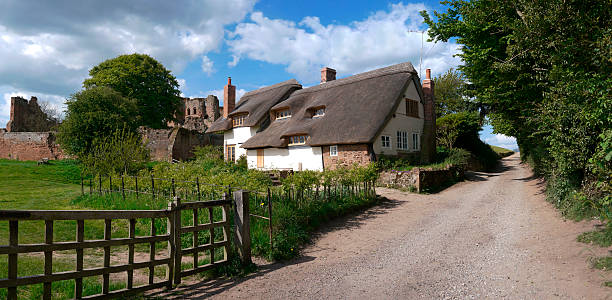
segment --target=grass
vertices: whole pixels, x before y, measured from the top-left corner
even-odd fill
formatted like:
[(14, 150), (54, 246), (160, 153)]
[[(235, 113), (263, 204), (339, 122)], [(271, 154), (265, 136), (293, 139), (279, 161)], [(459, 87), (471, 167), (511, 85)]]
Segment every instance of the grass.
[(506, 157), (511, 155), (514, 154), (514, 151), (504, 148), (492, 145), (489, 145), (493, 151), (499, 155), (501, 157)]
[(612, 245), (612, 231), (610, 227), (605, 228), (607, 229), (602, 229), (583, 233), (578, 236), (577, 241), (589, 244), (591, 243), (603, 247), (608, 247)]
[(590, 262), (592, 267), (598, 269), (606, 271), (612, 270), (612, 257), (594, 257), (596, 258), (591, 258)]

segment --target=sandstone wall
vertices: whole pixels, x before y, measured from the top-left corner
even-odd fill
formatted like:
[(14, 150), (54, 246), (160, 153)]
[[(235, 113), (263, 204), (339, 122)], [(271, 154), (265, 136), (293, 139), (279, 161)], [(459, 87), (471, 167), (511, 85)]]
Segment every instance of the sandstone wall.
[(353, 145), (337, 145), (338, 149), (338, 156), (330, 156), (329, 149), (330, 151), (330, 146), (323, 146), (323, 157), (324, 169), (329, 170), (335, 169), (339, 166), (345, 166), (349, 167), (355, 164), (362, 165), (368, 165), (371, 161), (371, 152), (367, 144), (357, 144)]
[(154, 129), (141, 127), (140, 130), (144, 140), (147, 141), (147, 146), (151, 151), (151, 159), (159, 161), (185, 160), (193, 157), (193, 149), (198, 146), (215, 145), (223, 145), (223, 136), (216, 134), (205, 134), (195, 130), (189, 130), (184, 128), (178, 127), (171, 129)]
[(420, 168), (416, 167), (409, 171), (397, 171), (393, 170), (381, 172), (377, 184), (383, 186), (403, 189), (414, 190), (418, 192), (431, 190), (435, 190), (443, 186), (449, 182), (461, 180), (464, 178), (464, 168), (450, 165), (442, 169)]
[(7, 125), (6, 130), (9, 132), (38, 132), (49, 131), (54, 126), (58, 125), (57, 121), (49, 118), (41, 109), (37, 102), (37, 97), (32, 97), (30, 101), (20, 97), (11, 97), (10, 119)]
[(0, 133), (0, 158), (22, 160), (31, 160), (35, 161), (43, 158), (54, 159), (62, 159), (67, 158), (55, 142), (55, 136), (53, 132), (7, 132), (3, 130)]

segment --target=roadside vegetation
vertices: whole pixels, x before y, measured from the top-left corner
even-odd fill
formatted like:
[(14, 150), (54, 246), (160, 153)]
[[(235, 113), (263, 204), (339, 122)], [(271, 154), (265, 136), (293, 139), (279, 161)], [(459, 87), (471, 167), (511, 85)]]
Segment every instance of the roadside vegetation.
[(597, 218), (606, 224), (601, 230), (581, 235), (578, 240), (607, 245), (612, 238), (612, 109), (612, 59), (612, 12), (609, 1), (527, 1), (523, 2), (469, 1), (452, 0), (445, 3), (447, 11), (433, 13), (434, 17), (425, 11), (421, 12), (433, 41), (447, 41), (452, 38), (464, 47), (460, 56), (464, 63), (458, 68), (468, 81), (467, 92), (492, 125), (495, 132), (516, 137), (522, 160), (529, 163), (536, 175), (545, 178), (547, 198), (568, 218), (574, 220)]

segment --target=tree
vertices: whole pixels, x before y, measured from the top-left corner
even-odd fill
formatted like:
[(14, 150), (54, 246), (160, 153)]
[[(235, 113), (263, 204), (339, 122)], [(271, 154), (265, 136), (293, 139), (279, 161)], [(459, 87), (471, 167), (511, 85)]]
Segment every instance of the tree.
[(123, 55), (105, 61), (91, 69), (89, 73), (91, 77), (85, 80), (83, 85), (86, 89), (98, 86), (106, 86), (111, 88), (128, 98), (136, 100), (138, 110), (136, 116), (137, 124), (155, 128), (165, 128), (168, 121), (174, 120), (174, 115), (180, 104), (180, 93), (177, 79), (163, 65), (148, 55), (142, 54), (133, 54), (129, 55)]
[(452, 68), (445, 73), (434, 78), (435, 86), (435, 93), (436, 115), (438, 118), (451, 113), (467, 111), (478, 111), (479, 105), (476, 103), (471, 101), (467, 94), (467, 84), (462, 73)]
[(144, 168), (149, 159), (150, 152), (139, 135), (124, 128), (120, 130), (116, 130), (107, 138), (97, 138), (92, 145), (92, 150), (82, 159), (88, 173), (99, 175), (122, 174), (132, 174)]
[[(445, 13), (434, 12), (436, 21), (425, 11), (421, 13), (433, 39), (444, 41), (454, 38), (462, 47), (461, 57), (464, 62), (459, 68), (473, 87), (472, 91), (478, 102), (488, 105), (491, 111), (488, 115), (495, 132), (516, 137), (523, 158), (531, 162), (536, 172), (549, 178), (549, 194), (558, 205), (566, 201), (573, 201), (572, 190), (591, 189), (609, 190), (612, 176), (597, 176), (597, 174), (612, 174), (612, 172), (595, 172), (588, 166), (594, 164), (593, 158), (601, 156), (611, 139), (606, 133), (612, 126), (612, 50), (612, 2), (608, 0), (528, 0), (508, 1), (476, 0), (472, 1), (454, 0), (442, 2), (449, 6)], [(555, 192), (555, 186), (571, 187)], [(591, 190), (584, 193), (588, 195), (599, 194)], [(598, 184), (589, 184), (595, 179)]]
[(136, 101), (122, 96), (122, 95), (108, 87), (93, 87), (72, 95), (67, 102), (67, 107), (66, 118), (59, 128), (58, 141), (64, 150), (73, 155), (81, 157), (85, 157), (92, 148), (93, 141), (108, 138), (116, 129), (124, 129), (130, 132), (135, 132), (138, 126), (134, 121), (134, 117), (137, 113)]

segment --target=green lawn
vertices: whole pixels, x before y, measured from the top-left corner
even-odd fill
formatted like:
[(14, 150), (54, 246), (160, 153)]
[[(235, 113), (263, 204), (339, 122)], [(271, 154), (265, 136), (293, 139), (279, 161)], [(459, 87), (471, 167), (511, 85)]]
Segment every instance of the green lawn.
[(496, 146), (490, 145), (489, 145), (496, 153), (502, 157), (506, 157), (511, 155), (514, 154), (514, 151), (504, 148)]

